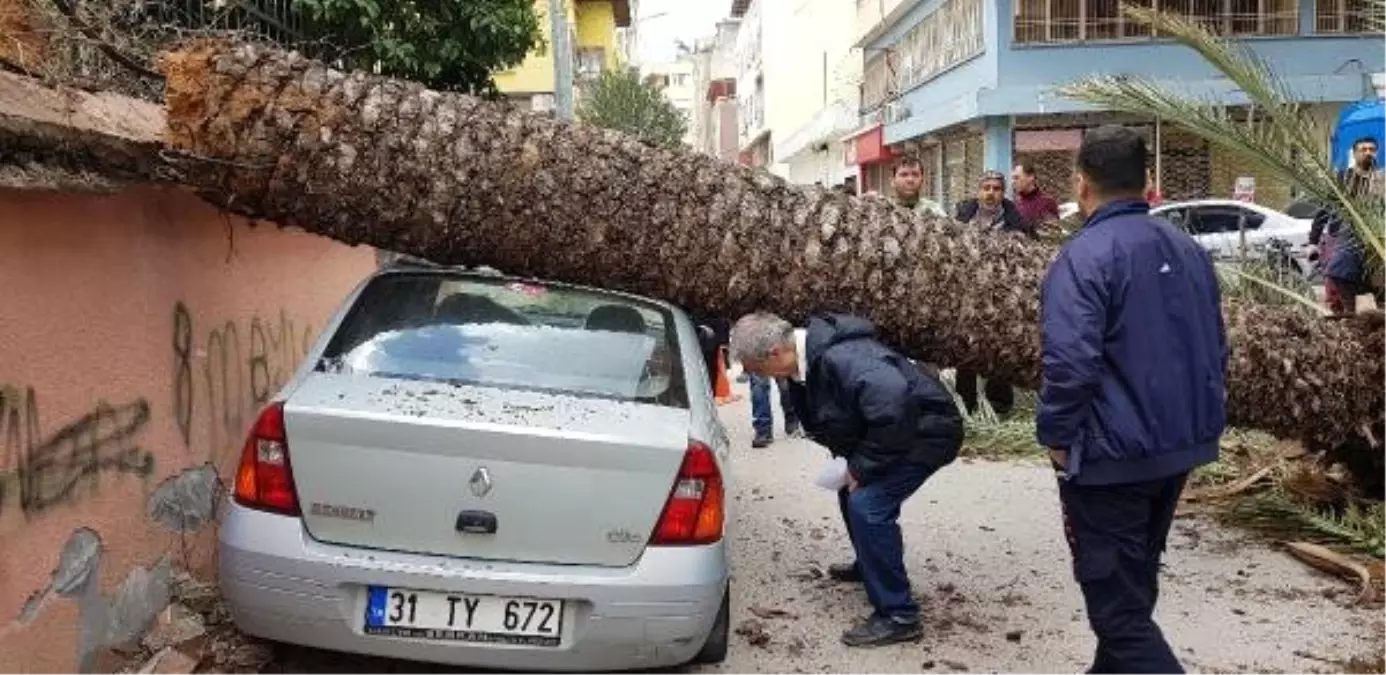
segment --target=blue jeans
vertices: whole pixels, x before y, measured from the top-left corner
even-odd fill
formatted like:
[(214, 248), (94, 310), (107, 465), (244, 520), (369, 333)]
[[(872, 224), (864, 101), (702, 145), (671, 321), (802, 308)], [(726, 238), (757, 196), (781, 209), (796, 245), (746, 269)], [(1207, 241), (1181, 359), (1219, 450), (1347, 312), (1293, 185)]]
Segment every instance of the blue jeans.
[(845, 488), (839, 492), (839, 504), (856, 557), (856, 566), (861, 574), (868, 598), (877, 615), (905, 623), (918, 622), (920, 610), (913, 596), (904, 561), (903, 541), (898, 519), (903, 502), (913, 495), (935, 471), (934, 467), (902, 462), (882, 478), (861, 486), (850, 494)]
[[(750, 383), (752, 418), (753, 429), (758, 437), (772, 437), (774, 425), (773, 414), (770, 398), (770, 378), (759, 375), (750, 374)], [(785, 417), (786, 430), (791, 430), (799, 425), (798, 416), (794, 410), (788, 382), (781, 378), (775, 378), (780, 397), (780, 404)]]

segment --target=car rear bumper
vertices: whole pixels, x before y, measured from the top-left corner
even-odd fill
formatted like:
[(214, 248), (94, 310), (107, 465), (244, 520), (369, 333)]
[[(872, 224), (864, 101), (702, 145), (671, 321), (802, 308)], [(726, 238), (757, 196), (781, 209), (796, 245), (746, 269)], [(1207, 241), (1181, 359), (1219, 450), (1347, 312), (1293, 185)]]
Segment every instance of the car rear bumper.
[[(246, 633), (267, 639), (333, 650), (476, 667), (527, 670), (597, 671), (659, 667), (686, 663), (698, 653), (713, 627), (727, 582), (725, 542), (703, 547), (649, 548), (633, 566), (620, 568), (508, 563), (389, 552), (325, 544), (310, 538), (300, 519), (256, 511), (234, 504), (228, 505), (219, 534), (220, 585), (237, 626)], [(367, 635), (363, 630), (368, 585), (377, 585), (484, 595), (517, 596), (565, 600), (564, 634), (558, 647), (465, 643)]]

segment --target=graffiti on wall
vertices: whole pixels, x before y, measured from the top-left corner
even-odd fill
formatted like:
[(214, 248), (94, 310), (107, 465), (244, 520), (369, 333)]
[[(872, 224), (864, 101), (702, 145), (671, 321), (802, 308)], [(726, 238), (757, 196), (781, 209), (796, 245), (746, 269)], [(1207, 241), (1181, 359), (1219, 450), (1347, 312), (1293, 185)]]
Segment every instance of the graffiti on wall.
[(176, 422), (186, 446), (192, 449), (198, 428), (205, 428), (211, 457), (216, 458), (227, 449), (239, 447), (255, 414), (286, 382), (312, 345), (314, 335), (309, 324), (299, 324), (283, 308), (272, 318), (253, 316), (247, 322), (225, 321), (213, 322), (209, 328), (200, 328), (192, 312), (180, 301), (173, 309), (172, 333), (173, 377), (172, 390)]
[(0, 456), (0, 514), (16, 504), (27, 517), (57, 504), (76, 500), (98, 491), (106, 474), (132, 474), (141, 478), (149, 476), (154, 470), (154, 456), (139, 445), (138, 439), (150, 420), (150, 406), (143, 397), (117, 406), (101, 400), (85, 414), (78, 416), (50, 434), (43, 434), (39, 398), (33, 387), (0, 386), (0, 440), (3, 444)]

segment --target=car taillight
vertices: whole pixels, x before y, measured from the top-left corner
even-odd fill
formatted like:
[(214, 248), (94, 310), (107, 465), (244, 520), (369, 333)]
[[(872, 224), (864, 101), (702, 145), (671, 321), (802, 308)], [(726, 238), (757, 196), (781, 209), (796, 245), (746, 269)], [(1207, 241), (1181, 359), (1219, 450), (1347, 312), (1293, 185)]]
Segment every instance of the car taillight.
[(724, 486), (714, 452), (703, 443), (691, 442), (686, 451), (673, 488), (651, 539), (651, 545), (699, 545), (717, 542), (722, 538), (725, 511)]
[(300, 514), (289, 458), (289, 451), (283, 417), (283, 403), (274, 403), (263, 410), (246, 440), (236, 478), (235, 501), (244, 506), (290, 515)]

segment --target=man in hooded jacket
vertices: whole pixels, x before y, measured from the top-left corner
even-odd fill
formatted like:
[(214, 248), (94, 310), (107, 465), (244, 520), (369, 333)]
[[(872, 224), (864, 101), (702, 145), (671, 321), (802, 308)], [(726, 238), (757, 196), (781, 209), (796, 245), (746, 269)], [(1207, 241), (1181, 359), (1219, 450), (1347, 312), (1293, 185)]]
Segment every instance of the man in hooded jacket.
[(731, 329), (730, 351), (749, 373), (786, 378), (803, 428), (811, 439), (848, 463), (847, 485), (839, 492), (839, 504), (856, 559), (852, 564), (831, 566), (829, 574), (838, 581), (863, 583), (874, 612), (870, 618), (842, 635), (849, 646), (876, 646), (921, 638), (919, 607), (913, 598), (904, 562), (902, 536), (897, 521), (902, 505), (932, 474), (955, 459), (963, 439), (963, 419), (951, 395), (936, 376), (880, 342), (870, 321), (843, 313), (812, 316), (801, 342), (790, 323), (770, 313), (757, 313), (742, 317)]

